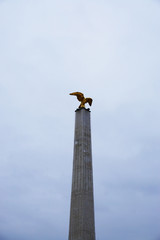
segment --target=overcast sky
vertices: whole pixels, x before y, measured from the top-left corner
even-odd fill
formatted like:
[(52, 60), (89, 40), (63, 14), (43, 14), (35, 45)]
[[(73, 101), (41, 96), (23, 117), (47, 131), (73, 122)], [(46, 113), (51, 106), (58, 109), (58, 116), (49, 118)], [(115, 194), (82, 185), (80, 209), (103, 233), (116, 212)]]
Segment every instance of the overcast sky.
[(154, 0), (67, 0), (0, 0), (0, 171), (0, 240), (68, 240), (70, 201), (72, 171), (75, 110), (79, 104), (75, 97), (69, 96), (69, 92), (78, 91), (84, 92), (85, 96), (94, 98), (91, 110), (93, 162), (95, 211), (96, 240), (160, 240), (160, 69), (160, 0)]

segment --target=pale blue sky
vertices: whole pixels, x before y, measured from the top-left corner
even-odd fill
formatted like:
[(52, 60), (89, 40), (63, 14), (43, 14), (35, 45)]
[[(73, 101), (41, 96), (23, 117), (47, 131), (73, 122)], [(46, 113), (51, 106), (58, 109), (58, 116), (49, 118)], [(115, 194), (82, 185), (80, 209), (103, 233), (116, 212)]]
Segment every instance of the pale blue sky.
[(69, 93), (75, 91), (82, 91), (88, 97), (92, 97), (94, 101), (91, 110), (95, 208), (96, 240), (160, 240), (160, 176), (159, 172), (160, 166), (160, 74), (159, 66), (160, 60), (160, 1), (152, 0), (118, 1), (102, 0), (52, 1), (32, 0), (0, 0), (0, 6), (0, 144), (0, 240), (61, 240), (68, 239), (70, 201), (74, 127), (74, 111), (79, 104)]

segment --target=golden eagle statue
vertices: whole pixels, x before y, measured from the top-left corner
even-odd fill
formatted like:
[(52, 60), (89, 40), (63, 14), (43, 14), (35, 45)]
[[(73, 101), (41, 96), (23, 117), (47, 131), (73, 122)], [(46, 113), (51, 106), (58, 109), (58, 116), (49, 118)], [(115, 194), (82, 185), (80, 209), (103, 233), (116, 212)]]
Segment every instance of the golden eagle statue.
[(85, 104), (88, 103), (89, 103), (90, 107), (92, 104), (92, 100), (93, 102), (92, 98), (85, 98), (83, 94), (84, 93), (78, 92), (72, 92), (74, 93), (70, 93), (70, 95), (74, 95), (78, 97), (77, 98), (81, 103), (79, 106), (79, 108), (85, 108)]

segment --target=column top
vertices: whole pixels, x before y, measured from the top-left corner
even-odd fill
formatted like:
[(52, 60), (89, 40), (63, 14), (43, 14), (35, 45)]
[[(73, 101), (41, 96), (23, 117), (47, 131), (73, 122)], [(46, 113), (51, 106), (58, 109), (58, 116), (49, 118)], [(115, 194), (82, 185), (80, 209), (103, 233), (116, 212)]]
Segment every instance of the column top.
[(82, 108), (77, 108), (75, 111), (75, 112), (80, 111), (83, 109), (89, 112), (91, 112), (90, 109), (90, 108), (85, 109), (87, 108), (83, 107), (80, 107)]

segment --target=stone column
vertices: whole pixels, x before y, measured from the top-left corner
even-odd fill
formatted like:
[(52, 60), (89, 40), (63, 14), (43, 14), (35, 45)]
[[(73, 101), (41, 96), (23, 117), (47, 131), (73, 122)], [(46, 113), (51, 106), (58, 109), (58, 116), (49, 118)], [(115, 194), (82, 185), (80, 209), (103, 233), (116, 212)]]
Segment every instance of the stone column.
[(73, 163), (72, 184), (71, 200), (70, 215), (69, 238), (69, 240), (95, 240), (95, 233), (94, 212), (94, 208), (93, 185), (92, 161), (91, 138), (90, 115), (90, 110), (83, 108), (76, 110), (75, 126), (74, 149)]

